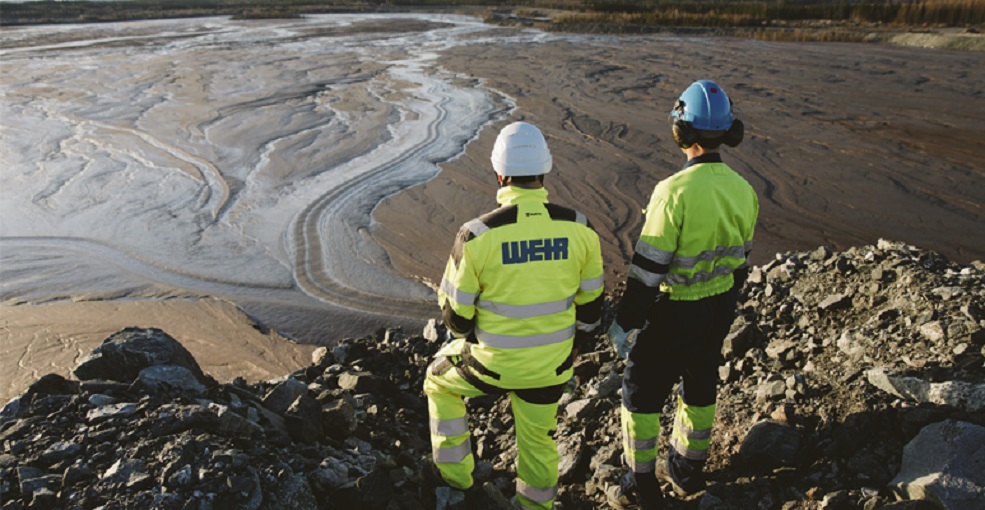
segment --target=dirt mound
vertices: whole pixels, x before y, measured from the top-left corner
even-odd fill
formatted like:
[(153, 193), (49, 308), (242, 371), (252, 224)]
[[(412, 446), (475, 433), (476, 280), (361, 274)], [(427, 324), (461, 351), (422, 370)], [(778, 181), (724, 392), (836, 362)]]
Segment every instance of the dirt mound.
[[(445, 333), (433, 324), (418, 336), (391, 329), (314, 351), (312, 364), (273, 382), (220, 384), (201, 372), (194, 359), (165, 331), (129, 328), (110, 337), (75, 368), (76, 381), (53, 375), (44, 376), (0, 412), (0, 502), (4, 508), (380, 508), (504, 508), (513, 493), (515, 446), (507, 400), (488, 397), (469, 400), (478, 482), (463, 501), (436, 499), (436, 490), (420, 473), (429, 452), (427, 405), (421, 390), (425, 369)], [(985, 503), (985, 482), (980, 467), (985, 421), (985, 264), (957, 265), (932, 252), (882, 240), (876, 246), (782, 254), (751, 272), (732, 331), (725, 343), (718, 414), (712, 440), (708, 489), (694, 496), (669, 500), (670, 508), (732, 509), (871, 508), (971, 507)], [(557, 436), (562, 457), (559, 508), (604, 508), (604, 489), (620, 477), (619, 394), (622, 365), (601, 337), (594, 352), (583, 355), (576, 365), (577, 388), (563, 397)], [(671, 406), (667, 406), (663, 432), (670, 430)], [(928, 500), (896, 503), (897, 498)]]

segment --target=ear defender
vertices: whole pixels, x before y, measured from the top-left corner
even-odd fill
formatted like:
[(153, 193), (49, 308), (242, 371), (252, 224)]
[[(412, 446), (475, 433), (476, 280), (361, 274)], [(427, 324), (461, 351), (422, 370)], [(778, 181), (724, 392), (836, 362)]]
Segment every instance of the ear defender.
[(698, 138), (697, 132), (691, 127), (689, 123), (679, 118), (674, 118), (672, 125), (672, 132), (674, 140), (679, 147), (683, 149), (687, 149), (697, 142)]
[(730, 147), (735, 147), (743, 141), (744, 135), (744, 125), (742, 121), (738, 119), (735, 119), (730, 127), (723, 136), (723, 143)]
[(672, 133), (676, 144), (682, 149), (686, 149), (698, 141), (698, 134), (689, 123), (683, 120), (685, 104), (682, 100), (678, 99), (675, 104), (671, 115), (672, 125)]

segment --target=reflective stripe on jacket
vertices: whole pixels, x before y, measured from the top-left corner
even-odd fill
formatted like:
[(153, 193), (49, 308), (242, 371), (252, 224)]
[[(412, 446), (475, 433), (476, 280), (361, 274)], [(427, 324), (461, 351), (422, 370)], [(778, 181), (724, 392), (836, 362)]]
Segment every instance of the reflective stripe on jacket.
[(584, 216), (576, 211), (547, 202), (547, 190), (506, 187), (499, 190), (496, 199), (503, 206), (463, 225), (458, 235), (438, 292), (440, 306), (449, 308), (455, 315), (448, 326), (461, 335), (472, 333), (467, 329), (474, 326), (474, 337), (479, 343), (472, 345), (472, 356), (486, 368), (499, 375), (499, 379), (483, 378), (495, 386), (513, 389), (544, 387), (564, 383), (570, 375), (570, 369), (559, 374), (555, 371), (570, 357), (575, 330), (590, 331), (600, 322), (603, 270), (599, 238)]

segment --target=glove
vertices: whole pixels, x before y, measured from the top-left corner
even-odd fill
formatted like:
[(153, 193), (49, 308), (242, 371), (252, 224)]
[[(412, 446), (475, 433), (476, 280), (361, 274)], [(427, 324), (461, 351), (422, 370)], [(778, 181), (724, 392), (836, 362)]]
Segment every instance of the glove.
[(576, 391), (578, 385), (576, 378), (573, 374), (572, 377), (565, 383), (563, 392), (567, 394), (571, 394), (573, 395)]
[(627, 333), (618, 323), (613, 322), (607, 333), (607, 337), (615, 350), (618, 357), (625, 360), (626, 359), (639, 332), (639, 328), (630, 329)]

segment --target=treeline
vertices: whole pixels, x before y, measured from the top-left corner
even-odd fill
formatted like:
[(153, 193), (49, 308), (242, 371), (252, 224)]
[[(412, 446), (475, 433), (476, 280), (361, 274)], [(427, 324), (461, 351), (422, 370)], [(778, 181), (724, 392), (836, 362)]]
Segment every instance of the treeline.
[(257, 18), (268, 17), (295, 17), (310, 13), (351, 12), (368, 12), (405, 9), (413, 7), (447, 8), (464, 7), (519, 7), (527, 9), (561, 9), (569, 12), (553, 16), (554, 22), (567, 25), (580, 24), (620, 24), (687, 27), (762, 27), (780, 22), (799, 23), (820, 20), (843, 22), (967, 27), (985, 24), (985, 0), (844, 0), (836, 1), (804, 0), (554, 0), (304, 0), (137, 0), (106, 2), (46, 0), (20, 3), (4, 2), (0, 8), (0, 25), (95, 21), (223, 15)]
[(779, 22), (806, 22), (823, 20), (841, 22), (964, 27), (985, 24), (985, 0), (905, 0), (816, 2), (721, 0), (697, 1), (669, 0), (653, 0), (637, 2), (597, 0), (587, 2), (585, 12), (557, 17), (555, 21), (566, 23), (608, 23), (674, 26), (737, 27), (761, 26)]
[(250, 0), (145, 0), (99, 1), (76, 0), (66, 1), (43, 0), (18, 3), (3, 3), (0, 7), (0, 25), (132, 20), (227, 15), (241, 18), (298, 17), (308, 13), (357, 12), (377, 10), (388, 3), (383, 1), (323, 0), (276, 0), (272, 1)]

